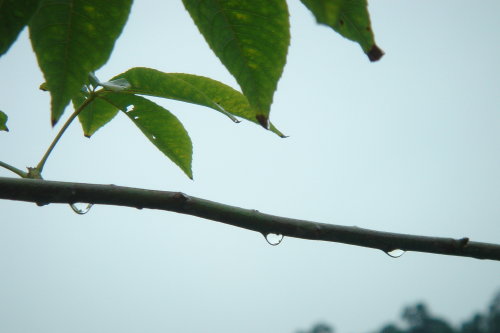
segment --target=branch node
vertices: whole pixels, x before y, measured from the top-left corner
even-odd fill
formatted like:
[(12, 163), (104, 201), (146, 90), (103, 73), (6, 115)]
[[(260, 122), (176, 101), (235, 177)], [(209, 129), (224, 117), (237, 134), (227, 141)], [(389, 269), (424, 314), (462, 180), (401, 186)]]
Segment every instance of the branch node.
[(173, 194), (173, 199), (179, 202), (181, 205), (187, 202), (190, 198), (189, 196), (181, 192), (177, 192)]
[(464, 248), (469, 242), (469, 238), (468, 237), (464, 237), (464, 238), (459, 239), (455, 241), (456, 243), (456, 247), (460, 249)]

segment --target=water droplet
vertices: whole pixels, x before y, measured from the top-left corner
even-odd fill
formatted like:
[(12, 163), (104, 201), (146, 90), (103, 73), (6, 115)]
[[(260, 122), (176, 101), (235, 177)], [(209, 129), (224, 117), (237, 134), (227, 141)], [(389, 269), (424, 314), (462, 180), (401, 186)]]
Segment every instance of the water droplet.
[(268, 233), (269, 234), (265, 234), (264, 236), (269, 245), (275, 246), (279, 245), (282, 241), (284, 237), (282, 234)]
[(90, 203), (73, 203), (69, 205), (75, 213), (82, 215), (88, 213), (91, 208), (94, 205)]
[(388, 255), (393, 258), (398, 258), (402, 256), (405, 252), (404, 250), (400, 249), (393, 249), (393, 250), (385, 252)]

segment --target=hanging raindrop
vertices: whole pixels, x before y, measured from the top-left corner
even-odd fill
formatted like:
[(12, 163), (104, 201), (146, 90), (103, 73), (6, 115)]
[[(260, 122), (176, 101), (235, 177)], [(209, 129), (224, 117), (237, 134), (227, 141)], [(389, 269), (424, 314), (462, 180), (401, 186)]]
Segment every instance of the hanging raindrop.
[(69, 205), (75, 213), (82, 215), (88, 213), (91, 208), (94, 205), (90, 203), (73, 203)]
[(393, 258), (398, 258), (402, 256), (405, 252), (404, 250), (400, 249), (393, 249), (393, 250), (385, 252), (387, 255)]
[(269, 245), (275, 246), (279, 245), (282, 241), (284, 237), (282, 234), (268, 233), (269, 234), (265, 234), (264, 236)]

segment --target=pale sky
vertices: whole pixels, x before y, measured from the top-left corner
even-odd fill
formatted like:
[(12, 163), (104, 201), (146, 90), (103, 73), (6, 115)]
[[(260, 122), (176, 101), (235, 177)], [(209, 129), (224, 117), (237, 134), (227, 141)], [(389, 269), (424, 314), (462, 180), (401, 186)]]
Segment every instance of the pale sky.
[[(386, 54), (378, 63), (370, 63), (358, 45), (315, 23), (311, 14), (297, 0), (289, 2), (293, 35), (287, 65), (272, 106), (271, 120), (290, 138), (282, 139), (249, 122), (235, 124), (212, 109), (166, 100), (155, 100), (182, 120), (194, 143), (193, 182), (148, 141), (126, 116), (120, 115), (89, 140), (84, 138), (78, 123), (72, 125), (52, 154), (44, 170), (44, 179), (121, 185), (183, 192), (195, 196), (277, 215), (379, 230), (443, 237), (469, 237), (475, 241), (500, 243), (500, 67), (497, 60), (500, 53), (500, 3), (494, 0), (472, 1), (370, 1), (370, 8), (376, 40)], [(321, 321), (333, 325), (338, 333), (368, 333), (399, 317), (403, 306), (424, 300), (435, 313), (457, 323), (484, 309), (500, 286), (499, 262), (409, 252), (395, 260), (380, 251), (340, 244), (285, 238), (278, 247), (269, 246), (260, 234), (198, 218), (165, 212), (95, 205), (87, 215), (77, 215), (66, 205), (37, 206), (26, 202), (0, 201), (0, 331), (8, 333), (193, 332), (292, 333)], [(236, 83), (209, 49), (180, 2), (143, 0), (135, 2), (129, 21), (108, 63), (96, 75), (103, 81), (132, 67), (145, 66), (168, 72), (184, 72), (211, 77), (237, 88)], [(22, 168), (36, 164), (63, 122), (52, 130), (49, 119), (49, 96), (37, 88), (44, 80), (38, 68), (25, 31), (6, 56), (0, 58), (0, 109), (9, 114), (9, 133), (0, 132), (0, 160)], [(16, 176), (1, 168), (0, 176)]]

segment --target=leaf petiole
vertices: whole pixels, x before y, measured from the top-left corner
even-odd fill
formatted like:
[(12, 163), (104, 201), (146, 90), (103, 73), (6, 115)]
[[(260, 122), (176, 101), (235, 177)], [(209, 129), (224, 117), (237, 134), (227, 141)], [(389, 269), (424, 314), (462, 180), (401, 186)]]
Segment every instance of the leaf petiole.
[(4, 162), (0, 161), (0, 167), (2, 167), (8, 170), (9, 170), (23, 178), (27, 178), (28, 174), (28, 173), (25, 172), (10, 165)]
[(98, 96), (98, 92), (90, 92), (88, 97), (73, 113), (68, 119), (58, 133), (47, 150), (35, 169), (40, 175), (46, 162), (48, 158), (55, 146), (66, 130), (72, 122), (80, 113), (82, 111)]

